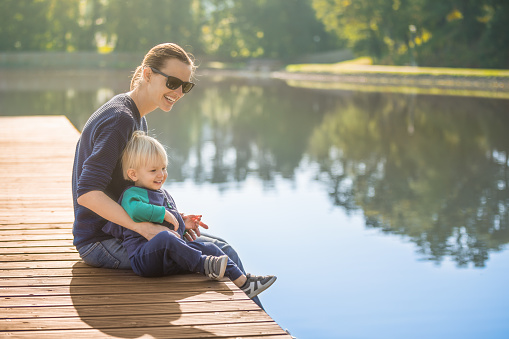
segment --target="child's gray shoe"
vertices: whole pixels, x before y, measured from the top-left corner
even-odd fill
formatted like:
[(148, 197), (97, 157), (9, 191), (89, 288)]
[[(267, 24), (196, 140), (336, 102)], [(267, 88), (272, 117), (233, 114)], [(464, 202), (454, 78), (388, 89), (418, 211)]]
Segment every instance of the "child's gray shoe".
[(219, 280), (223, 278), (227, 265), (228, 259), (228, 255), (223, 255), (218, 257), (214, 256), (206, 256), (204, 264), (204, 272), (206, 276), (212, 279)]
[(272, 275), (262, 276), (253, 276), (250, 274), (246, 274), (247, 279), (243, 286), (239, 288), (246, 293), (249, 298), (253, 298), (265, 290), (269, 287), (276, 281), (277, 277)]

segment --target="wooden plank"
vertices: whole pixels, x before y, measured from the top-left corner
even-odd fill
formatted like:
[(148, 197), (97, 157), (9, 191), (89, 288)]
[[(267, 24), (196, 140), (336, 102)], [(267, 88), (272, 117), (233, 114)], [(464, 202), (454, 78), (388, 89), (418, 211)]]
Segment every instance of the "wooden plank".
[(7, 229), (0, 230), (0, 236), (4, 236), (5, 237), (9, 236), (12, 237), (30, 235), (50, 235), (61, 234), (70, 235), (69, 229), (57, 229), (59, 228), (51, 229), (33, 229), (29, 228), (31, 229), (9, 230), (5, 230)]
[(24, 223), (22, 224), (2, 224), (0, 227), (0, 232), (4, 230), (18, 230), (25, 229), (23, 230), (38, 229), (65, 229), (72, 230), (72, 223), (55, 223), (49, 224), (45, 223), (35, 224), (28, 224)]
[(8, 248), (31, 247), (40, 247), (44, 246), (48, 247), (61, 246), (72, 246), (72, 240), (40, 240), (36, 241), (32, 241), (28, 243), (24, 241), (16, 241), (0, 242), (0, 247), (4, 248)]
[(5, 242), (16, 241), (27, 241), (29, 242), (41, 240), (72, 240), (73, 238), (72, 234), (69, 233), (65, 234), (53, 234), (55, 235), (50, 234), (32, 235), (28, 234), (26, 235), (22, 234), (14, 235), (4, 235), (0, 233), (0, 242), (5, 241)]
[(235, 290), (230, 293), (222, 293), (225, 291), (206, 291), (201, 293), (181, 292), (140, 293), (131, 295), (126, 300), (126, 295), (120, 290), (116, 294), (96, 295), (84, 295), (72, 294), (60, 295), (4, 297), (0, 296), (0, 302), (3, 307), (38, 307), (61, 306), (72, 306), (78, 309), (84, 306), (89, 306), (100, 307), (106, 305), (125, 305), (126, 303), (133, 304), (154, 304), (168, 302), (201, 302), (219, 300), (243, 300), (252, 302), (245, 294), (239, 290)]
[[(9, 195), (13, 198), (0, 197), (0, 201), (6, 208), (2, 208), (2, 212), (6, 212), (5, 209), (16, 209), (21, 208), (22, 210), (30, 208), (30, 200), (32, 200), (35, 207), (46, 206), (55, 204), (57, 208), (58, 207), (71, 207), (73, 203), (66, 202), (62, 202), (63, 199), (70, 199), (68, 195), (63, 193), (57, 194), (57, 192), (46, 193), (46, 202), (38, 202), (34, 201), (41, 198), (41, 194), (23, 194), (23, 192), (13, 191), (13, 194)], [(1, 191), (7, 194), (7, 188)], [(72, 222), (71, 220), (66, 222)]]
[[(70, 286), (14, 286), (0, 287), (0, 297), (38, 296), (65, 295), (71, 293), (74, 295), (105, 295), (118, 293), (119, 285), (78, 285), (79, 282), (72, 281)], [(170, 285), (162, 284), (157, 284), (153, 282), (146, 281), (140, 284), (126, 284), (121, 286), (123, 294), (134, 294), (142, 292), (149, 293), (180, 292), (201, 293), (207, 291), (220, 291), (223, 293), (230, 293), (235, 286), (230, 282), (211, 282), (193, 281), (182, 284), (174, 283)]]
[(30, 270), (42, 268), (51, 268), (55, 269), (60, 268), (68, 268), (80, 262), (72, 261), (33, 261), (31, 262), (5, 262), (1, 264), (1, 268), (5, 270), (16, 269), (16, 270), (23, 269), (28, 269)]
[[(124, 276), (133, 274), (132, 270), (122, 270), (118, 269), (112, 270), (100, 270), (88, 266), (81, 268), (72, 268), (66, 267), (60, 268), (18, 269), (0, 269), (0, 277), (5, 278), (15, 278), (24, 277), (28, 278), (35, 277), (77, 277), (81, 276), (92, 277), (97, 277)], [(75, 263), (79, 264), (80, 262)]]
[(0, 224), (7, 223), (38, 223), (42, 220), (57, 222), (59, 223), (63, 222), (67, 222), (73, 217), (73, 213), (70, 212), (63, 214), (52, 213), (47, 211), (45, 211), (36, 215), (25, 213), (18, 212), (9, 216), (5, 216), (0, 218)]
[(37, 253), (19, 254), (0, 254), (0, 262), (8, 262), (31, 261), (48, 261), (75, 260), (77, 261), (81, 259), (78, 253), (74, 251), (69, 253), (63, 252), (45, 253), (41, 254)]
[(204, 286), (210, 284), (216, 286), (221, 283), (230, 284), (229, 280), (225, 278), (220, 281), (213, 281), (201, 275), (195, 274), (187, 274), (164, 277), (147, 278), (138, 276), (131, 271), (125, 271), (131, 273), (119, 275), (106, 274), (116, 270), (107, 270), (99, 280), (97, 277), (82, 276), (76, 277), (72, 276), (62, 277), (38, 277), (16, 278), (10, 278), (0, 277), (0, 287), (13, 286), (23, 287), (36, 286), (67, 286), (72, 284), (77, 285), (116, 285), (114, 286), (137, 284), (143, 285), (148, 283), (153, 284), (161, 284), (170, 288), (180, 284), (186, 285), (191, 284), (199, 284)]
[(79, 306), (79, 313), (76, 307), (72, 306), (31, 307), (0, 307), (0, 318), (15, 319), (45, 318), (90, 316), (103, 317), (114, 315), (119, 316), (126, 316), (143, 315), (147, 313), (147, 308), (150, 308), (150, 313), (155, 315), (160, 314), (176, 314), (180, 313), (213, 312), (241, 311), (245, 310), (256, 311), (260, 308), (254, 303), (246, 304), (244, 299), (234, 301), (227, 299), (222, 300), (186, 302), (176, 303), (178, 302), (149, 303), (110, 305), (93, 305)]
[(168, 312), (162, 315), (154, 314), (146, 314), (114, 316), (85, 316), (81, 315), (78, 317), (36, 318), (31, 318), (29, 322), (25, 319), (10, 319), (4, 322), (0, 320), (1, 329), (8, 331), (17, 330), (25, 331), (30, 330), (49, 330), (84, 329), (92, 327), (97, 329), (118, 328), (157, 327), (172, 325), (177, 325), (190, 326), (212, 324), (226, 324), (250, 322), (267, 322), (271, 320), (266, 313), (258, 309), (249, 311), (227, 311), (215, 312), (213, 317), (209, 312), (201, 313), (185, 313), (177, 311), (173, 313)]
[(0, 247), (0, 261), (2, 261), (2, 255), (25, 254), (47, 254), (54, 253), (52, 254), (58, 253), (58, 254), (62, 253), (66, 253), (70, 254), (77, 251), (74, 246), (54, 246), (50, 247), (48, 246), (44, 247), (38, 246), (40, 247), (34, 246), (36, 247), (10, 247), (8, 248)]
[(189, 338), (193, 339), (206, 338), (241, 338), (245, 337), (254, 338), (272, 339), (291, 338), (278, 325), (273, 322), (264, 322), (260, 323), (227, 324), (205, 325), (181, 326), (147, 327), (129, 328), (127, 333), (126, 328), (106, 329), (75, 330), (57, 331), (27, 331), (5, 332), (5, 335), (14, 338), (67, 338), (80, 339), (122, 337), (135, 338), (148, 335), (149, 337), (160, 338)]

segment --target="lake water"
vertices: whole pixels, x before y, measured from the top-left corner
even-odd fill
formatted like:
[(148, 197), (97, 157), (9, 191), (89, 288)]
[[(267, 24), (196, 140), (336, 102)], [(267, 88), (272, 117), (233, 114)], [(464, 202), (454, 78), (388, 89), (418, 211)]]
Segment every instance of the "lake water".
[[(148, 116), (149, 128), (169, 149), (171, 159), (167, 186), (182, 211), (202, 214), (212, 233), (226, 238), (239, 252), (248, 271), (257, 274), (276, 274), (278, 281), (260, 296), (266, 310), (273, 319), (298, 338), (505, 338), (509, 337), (509, 184), (509, 100), (371, 92), (309, 89), (293, 87), (282, 81), (265, 79), (222, 79), (201, 78), (195, 88), (168, 113), (157, 110)], [(113, 95), (127, 90), (129, 72), (44, 73), (3, 71), (0, 75), (0, 115), (66, 115), (80, 130), (93, 111)]]

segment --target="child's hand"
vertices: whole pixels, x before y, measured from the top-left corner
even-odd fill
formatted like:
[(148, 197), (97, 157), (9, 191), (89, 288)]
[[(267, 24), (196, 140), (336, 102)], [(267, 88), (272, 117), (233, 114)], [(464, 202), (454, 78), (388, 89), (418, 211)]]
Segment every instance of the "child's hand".
[(196, 240), (197, 237), (201, 235), (199, 228), (200, 226), (208, 230), (209, 226), (201, 221), (202, 215), (184, 215), (182, 212), (181, 215), (184, 221), (186, 230), (185, 236), (187, 240), (192, 241)]
[[(179, 223), (178, 221), (172, 213), (167, 210), (166, 209), (164, 220), (173, 225), (174, 227), (174, 231), (177, 231), (179, 227)], [(179, 237), (180, 239), (180, 236)]]

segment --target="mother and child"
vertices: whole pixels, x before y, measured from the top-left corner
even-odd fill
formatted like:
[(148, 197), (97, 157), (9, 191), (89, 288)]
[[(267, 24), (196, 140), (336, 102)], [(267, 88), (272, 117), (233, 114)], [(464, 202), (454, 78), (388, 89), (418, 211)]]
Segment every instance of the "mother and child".
[(213, 279), (229, 278), (261, 307), (257, 295), (272, 285), (276, 279), (275, 275), (259, 276), (246, 274), (238, 254), (224, 239), (200, 233), (199, 227), (208, 228), (201, 220), (201, 215), (179, 213), (171, 195), (162, 187), (167, 177), (167, 155), (163, 146), (155, 139), (147, 135), (148, 128), (145, 116), (157, 108), (167, 112), (195, 86), (191, 79), (196, 68), (190, 54), (176, 44), (166, 43), (153, 47), (145, 56), (133, 75), (130, 92), (117, 95), (100, 107), (89, 119), (84, 127), (76, 148), (73, 170), (72, 185), (75, 219), (73, 227), (74, 244), (84, 262), (96, 267), (131, 269), (140, 276), (159, 276), (190, 272), (200, 273)]

